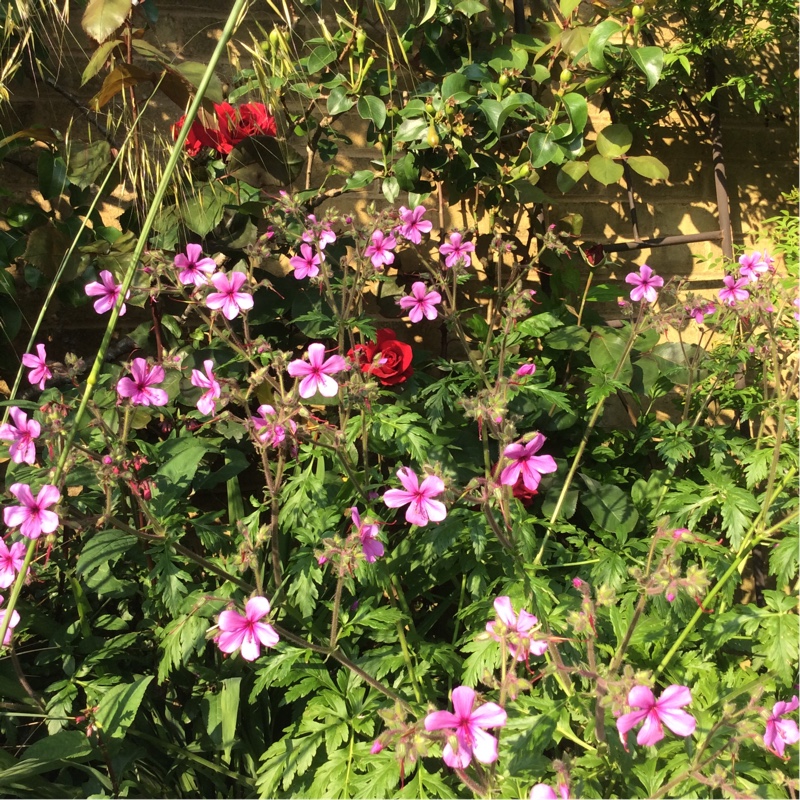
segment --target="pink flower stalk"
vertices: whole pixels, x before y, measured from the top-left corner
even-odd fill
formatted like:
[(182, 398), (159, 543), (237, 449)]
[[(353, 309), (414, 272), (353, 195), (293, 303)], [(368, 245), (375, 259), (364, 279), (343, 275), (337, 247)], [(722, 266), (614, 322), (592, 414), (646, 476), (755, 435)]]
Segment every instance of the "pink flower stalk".
[(192, 369), (191, 382), (195, 387), (206, 389), (197, 402), (197, 407), (200, 412), (205, 415), (211, 415), (215, 413), (216, 409), (216, 399), (220, 397), (221, 393), (220, 385), (215, 378), (213, 371), (214, 363), (211, 359), (203, 361), (205, 375), (197, 369)]
[(186, 247), (186, 252), (177, 254), (174, 259), (174, 267), (179, 270), (178, 279), (182, 285), (192, 284), (197, 287), (207, 285), (209, 278), (217, 268), (216, 262), (210, 257), (201, 258), (202, 254), (202, 246), (190, 243)]
[(528, 443), (515, 443), (505, 448), (503, 456), (512, 462), (503, 469), (500, 478), (500, 484), (513, 486), (517, 481), (521, 471), (525, 488), (532, 492), (536, 492), (542, 475), (557, 471), (557, 466), (552, 456), (548, 455), (542, 456), (535, 455), (541, 448), (545, 441), (545, 437), (538, 432)]
[(740, 271), (740, 276), (747, 279), (748, 283), (753, 283), (757, 282), (760, 276), (769, 271), (769, 266), (763, 258), (761, 252), (756, 251), (739, 256)]
[(27, 548), (23, 542), (14, 542), (9, 549), (4, 540), (0, 538), (0, 588), (7, 588), (13, 584), (23, 565), (26, 551)]
[(420, 485), (416, 474), (409, 468), (401, 467), (396, 474), (405, 490), (394, 489), (388, 490), (383, 497), (384, 503), (391, 508), (398, 508), (408, 504), (405, 517), (408, 523), (424, 527), (430, 521), (439, 522), (445, 519), (447, 512), (443, 502), (432, 499), (445, 491), (444, 483), (438, 476), (428, 475)]
[[(261, 443), (271, 447), (278, 447), (285, 439), (285, 427), (277, 422), (277, 413), (273, 406), (267, 404), (263, 404), (257, 409), (257, 413), (252, 416), (252, 420), (256, 437)], [(289, 424), (292, 431), (296, 430), (296, 423), (290, 419)]]
[(439, 313), (435, 307), (442, 299), (440, 293), (434, 290), (428, 291), (425, 283), (419, 281), (412, 283), (411, 295), (400, 298), (397, 302), (402, 309), (409, 311), (408, 317), (413, 324), (421, 321), (424, 315), (428, 320), (435, 320)]
[(150, 368), (144, 358), (135, 358), (131, 365), (131, 372), (133, 379), (126, 377), (120, 379), (117, 385), (117, 393), (122, 398), (129, 398), (132, 405), (157, 406), (167, 405), (168, 399), (167, 392), (162, 389), (150, 388), (156, 384), (161, 383), (165, 377), (164, 369), (157, 364)]
[(532, 789), (529, 796), (530, 800), (559, 800), (559, 796), (563, 800), (569, 800), (569, 790), (567, 785), (562, 783), (557, 785), (558, 795), (549, 785), (540, 783), (535, 785)]
[(384, 549), (383, 545), (377, 538), (377, 534), (379, 530), (379, 525), (374, 523), (363, 523), (357, 507), (351, 507), (351, 514), (352, 520), (360, 539), (363, 553), (367, 562), (372, 563), (378, 558), (384, 556)]
[(515, 374), (520, 377), (524, 377), (529, 376), (535, 374), (536, 370), (536, 366), (532, 363), (528, 363), (521, 366), (517, 369)]
[(287, 368), (289, 375), (296, 378), (302, 377), (299, 387), (299, 395), (305, 399), (312, 397), (318, 392), (324, 397), (334, 397), (338, 392), (338, 383), (329, 376), (350, 368), (342, 356), (334, 355), (325, 360), (325, 346), (320, 343), (314, 343), (308, 346), (308, 362), (301, 360), (292, 361)]
[(242, 657), (248, 661), (253, 661), (260, 657), (260, 646), (274, 647), (280, 638), (272, 626), (259, 621), (269, 614), (271, 607), (268, 598), (257, 596), (247, 600), (244, 615), (232, 610), (226, 610), (221, 613), (218, 622), (220, 633), (215, 639), (221, 651), (228, 654), (240, 650)]
[(218, 273), (211, 276), (211, 282), (218, 291), (207, 295), (205, 302), (207, 307), (213, 310), (221, 309), (226, 319), (233, 320), (239, 313), (252, 309), (254, 302), (251, 294), (239, 291), (247, 279), (246, 274), (239, 272), (232, 272), (228, 274)]
[(800, 739), (800, 734), (797, 723), (793, 720), (784, 720), (782, 717), (798, 709), (800, 702), (796, 694), (789, 702), (780, 701), (775, 704), (771, 714), (767, 721), (763, 739), (765, 747), (783, 759), (786, 745), (796, 744)]
[(372, 233), (371, 244), (365, 249), (365, 257), (370, 258), (374, 269), (378, 270), (393, 263), (395, 258), (394, 249), (397, 243), (395, 238), (391, 233), (387, 235), (379, 230), (377, 230)]
[[(95, 296), (100, 298), (94, 302), (94, 309), (96, 313), (101, 314), (108, 312), (114, 307), (118, 300), (121, 290), (121, 284), (117, 285), (111, 272), (106, 270), (99, 272), (100, 282), (91, 282), (85, 286), (85, 293), (90, 297)], [(123, 302), (118, 315), (121, 316), (126, 313), (126, 307)], [(125, 300), (130, 297), (130, 291), (127, 291)]]
[[(8, 646), (11, 642), (13, 629), (17, 626), (21, 619), (20, 614), (15, 610), (12, 611), (11, 617), (3, 640), (3, 645)], [(6, 616), (6, 612), (4, 609), (0, 609), (0, 625), (1, 627)], [(0, 604), (5, 599), (0, 595)]]
[(324, 250), (327, 244), (333, 244), (336, 240), (336, 234), (333, 232), (328, 223), (319, 223), (315, 215), (312, 214), (307, 216), (307, 221), (314, 227), (310, 230), (306, 230), (302, 235), (302, 240), (309, 244), (316, 242), (320, 250)]
[(43, 390), (45, 386), (45, 382), (52, 377), (52, 372), (47, 368), (46, 361), (46, 350), (44, 344), (36, 344), (38, 356), (28, 353), (24, 354), (21, 360), (23, 365), (31, 370), (28, 374), (28, 380), (33, 385), (38, 384), (38, 389)]
[(475, 252), (475, 246), (472, 242), (463, 240), (463, 233), (456, 231), (449, 235), (449, 242), (446, 242), (440, 246), (439, 251), (445, 258), (445, 267), (451, 268), (461, 261), (466, 268), (472, 266), (472, 258), (471, 253)]
[(290, 258), (290, 264), (294, 270), (294, 277), (299, 280), (309, 277), (316, 277), (320, 271), (319, 267), (323, 259), (321, 254), (315, 253), (310, 245), (305, 243), (301, 245), (301, 255)]
[(421, 233), (429, 233), (432, 229), (432, 222), (422, 219), (427, 210), (421, 204), (413, 209), (409, 209), (404, 206), (400, 206), (399, 213), (401, 224), (397, 230), (400, 235), (415, 244), (421, 244)]
[(725, 288), (719, 291), (718, 295), (720, 300), (728, 306), (734, 306), (737, 302), (747, 300), (750, 296), (749, 291), (743, 288), (750, 282), (745, 276), (736, 280), (733, 276), (727, 275), (723, 278)]
[(56, 530), (59, 525), (59, 518), (56, 513), (47, 509), (59, 501), (61, 496), (59, 491), (54, 485), (44, 485), (40, 490), (36, 498), (33, 497), (30, 486), (26, 484), (16, 483), (11, 486), (9, 490), (22, 505), (6, 507), (3, 512), (4, 522), (8, 527), (20, 527), (20, 533), (24, 536), (31, 539), (38, 539), (42, 533), (51, 533)]
[(627, 751), (627, 733), (640, 722), (645, 721), (637, 735), (637, 744), (644, 746), (653, 746), (664, 737), (663, 724), (676, 734), (684, 737), (689, 736), (695, 731), (696, 721), (692, 715), (679, 709), (692, 702), (691, 692), (686, 686), (672, 685), (665, 689), (657, 702), (652, 691), (647, 686), (637, 685), (630, 690), (627, 700), (629, 706), (640, 709), (623, 715), (617, 719), (617, 728), (623, 745)]
[(657, 276), (649, 266), (645, 264), (640, 267), (639, 273), (633, 272), (627, 275), (625, 279), (626, 283), (633, 285), (634, 287), (630, 293), (630, 299), (635, 302), (643, 301), (647, 303), (654, 303), (657, 298), (657, 288), (663, 287), (664, 283), (663, 278)]
[(473, 689), (466, 686), (459, 686), (452, 691), (452, 701), (455, 714), (448, 711), (438, 711), (428, 714), (424, 720), (425, 730), (430, 731), (445, 729), (455, 731), (455, 742), (450, 736), (443, 752), (443, 760), (449, 766), (456, 769), (467, 769), (473, 758), (484, 764), (490, 764), (497, 760), (497, 739), (485, 732), (485, 728), (502, 727), (506, 724), (507, 714), (499, 705), (489, 702), (475, 709), (476, 694)]
[(27, 414), (17, 407), (11, 407), (9, 414), (14, 422), (0, 424), (0, 440), (12, 441), (8, 451), (13, 462), (18, 464), (25, 463), (33, 465), (35, 461), (35, 447), (34, 440), (40, 435), (41, 429), (40, 424), (34, 420), (28, 420)]
[(539, 656), (543, 655), (547, 649), (548, 645), (547, 641), (534, 639), (530, 632), (538, 623), (538, 618), (521, 608), (518, 616), (514, 613), (510, 598), (506, 596), (501, 596), (495, 599), (493, 605), (497, 614), (497, 619), (486, 624), (486, 630), (497, 641), (505, 640), (515, 658), (520, 661), (527, 659), (529, 653)]

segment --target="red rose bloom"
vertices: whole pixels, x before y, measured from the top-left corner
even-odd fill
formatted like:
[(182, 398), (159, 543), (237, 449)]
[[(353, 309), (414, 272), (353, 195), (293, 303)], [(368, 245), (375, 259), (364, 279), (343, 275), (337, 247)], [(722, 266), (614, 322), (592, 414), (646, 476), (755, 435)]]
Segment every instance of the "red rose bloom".
[[(223, 155), (228, 155), (238, 143), (249, 137), (258, 135), (277, 136), (276, 120), (268, 113), (263, 103), (246, 103), (237, 108), (226, 102), (219, 104), (214, 104), (217, 120), (216, 128), (206, 127), (197, 120), (193, 123), (185, 144), (185, 149), (190, 156), (197, 156), (204, 147), (209, 147)], [(176, 138), (184, 123), (184, 116), (173, 127), (173, 137)]]
[[(196, 119), (190, 129), (184, 144), (184, 148), (189, 155), (193, 157), (198, 155), (203, 147), (208, 147), (215, 148), (215, 142), (209, 135), (209, 131)], [(185, 122), (185, 114), (172, 127), (172, 131), (173, 139), (176, 140)]]
[(391, 329), (379, 329), (377, 333), (377, 342), (370, 342), (360, 345), (349, 351), (348, 356), (360, 368), (363, 373), (374, 375), (382, 385), (394, 385), (404, 382), (414, 373), (411, 366), (413, 354), (411, 346), (403, 342), (397, 340), (396, 335)]

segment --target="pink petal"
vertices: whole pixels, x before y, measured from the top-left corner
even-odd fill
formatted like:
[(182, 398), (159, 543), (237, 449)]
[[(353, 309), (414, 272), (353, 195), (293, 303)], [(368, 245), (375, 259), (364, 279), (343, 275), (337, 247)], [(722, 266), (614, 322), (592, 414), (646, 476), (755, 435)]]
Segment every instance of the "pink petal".
[(497, 760), (498, 755), (497, 750), (497, 739), (479, 728), (473, 728), (471, 731), (473, 736), (472, 753), (476, 760), (487, 765)]
[(452, 702), (456, 716), (463, 720), (470, 718), (474, 705), (476, 694), (474, 690), (467, 686), (459, 686), (452, 691)]
[(257, 596), (249, 599), (246, 604), (245, 609), (245, 615), (247, 620), (251, 622), (256, 622), (269, 614), (271, 607), (268, 598)]
[(664, 738), (664, 734), (662, 725), (658, 715), (654, 710), (647, 714), (644, 722), (637, 736), (637, 743), (642, 746), (652, 746)]
[(493, 601), (493, 606), (500, 620), (508, 627), (514, 629), (516, 628), (517, 618), (513, 610), (510, 598), (507, 596), (500, 596)]
[(696, 720), (690, 713), (677, 709), (662, 709), (657, 706), (657, 713), (661, 721), (675, 734), (681, 736), (690, 736), (694, 731), (696, 727)]
[(267, 647), (274, 647), (280, 640), (278, 634), (271, 625), (259, 622), (255, 624), (254, 628), (255, 634), (261, 644)]
[(397, 476), (401, 483), (407, 491), (412, 493), (416, 496), (419, 491), (419, 484), (417, 476), (411, 468), (402, 467), (396, 472)]
[(448, 741), (443, 751), (443, 759), (445, 763), (452, 768), (457, 769), (466, 769), (471, 762), (472, 753), (470, 749), (459, 747), (458, 752), (454, 752)]
[(433, 475), (430, 475), (425, 478), (418, 490), (427, 498), (434, 497), (444, 492), (445, 488), (443, 481), (437, 476)]
[(425, 513), (430, 521), (435, 522), (441, 522), (447, 517), (447, 511), (445, 506), (442, 502), (435, 500), (425, 500), (423, 502), (425, 509)]
[(688, 687), (677, 685), (669, 685), (662, 693), (656, 704), (659, 714), (665, 709), (673, 709), (680, 708), (691, 703), (692, 699), (691, 692)]
[(484, 704), (472, 712), (470, 719), (471, 724), (483, 728), (502, 727), (506, 724), (507, 718), (507, 713), (502, 707), (495, 703), (490, 702)]
[(50, 506), (58, 502), (61, 498), (59, 490), (54, 485), (44, 485), (40, 490), (37, 496), (37, 502), (39, 506)]
[(652, 692), (647, 686), (637, 685), (630, 690), (628, 696), (627, 701), (630, 706), (636, 708), (640, 708), (649, 711), (655, 704), (655, 698)]
[(460, 720), (451, 712), (442, 710), (433, 712), (429, 714), (425, 717), (424, 724), (426, 730), (431, 731), (450, 728), (454, 729), (458, 727)]
[(383, 497), (383, 500), (386, 505), (391, 508), (398, 508), (414, 501), (416, 496), (415, 495), (405, 491), (397, 489), (391, 489), (386, 492)]
[(558, 800), (556, 793), (548, 784), (536, 784), (532, 789), (530, 793), (529, 800)]
[(248, 619), (236, 611), (232, 610), (226, 610), (221, 612), (218, 621), (218, 625), (221, 631), (226, 632), (238, 632), (247, 629)]
[(244, 637), (241, 646), (240, 651), (242, 658), (248, 661), (254, 661), (258, 659), (260, 655), (260, 646), (252, 634), (253, 633), (247, 632)]

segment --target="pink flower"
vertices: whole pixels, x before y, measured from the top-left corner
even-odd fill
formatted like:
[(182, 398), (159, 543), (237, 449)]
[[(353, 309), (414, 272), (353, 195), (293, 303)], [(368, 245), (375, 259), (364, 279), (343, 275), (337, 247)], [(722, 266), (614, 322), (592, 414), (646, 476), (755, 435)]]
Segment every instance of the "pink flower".
[(384, 748), (383, 744), (379, 740), (375, 740), (372, 745), (370, 750), (370, 754), (374, 755), (380, 753)]
[[(121, 284), (117, 285), (111, 272), (104, 270), (99, 273), (100, 282), (91, 282), (85, 286), (85, 293), (89, 296), (95, 296), (100, 298), (94, 302), (94, 309), (96, 313), (100, 314), (108, 312), (114, 307), (118, 300), (121, 290)], [(126, 314), (126, 307), (123, 302), (119, 312), (119, 316)], [(126, 300), (131, 295), (129, 290), (126, 295)]]
[(27, 414), (17, 407), (11, 407), (10, 412), (13, 422), (0, 424), (0, 440), (12, 441), (9, 450), (12, 461), (17, 464), (26, 463), (33, 466), (35, 459), (35, 445), (33, 440), (39, 436), (41, 431), (40, 424), (34, 420), (28, 420)]
[[(257, 413), (252, 416), (252, 420), (255, 430), (256, 437), (261, 443), (275, 448), (285, 440), (285, 427), (277, 422), (277, 413), (273, 406), (267, 404), (263, 404), (257, 409)], [(289, 420), (289, 426), (293, 433), (296, 429), (296, 424), (293, 420)]]
[(197, 407), (200, 412), (205, 415), (211, 415), (215, 413), (216, 409), (216, 399), (220, 397), (221, 391), (220, 385), (216, 380), (212, 370), (214, 365), (213, 360), (205, 360), (203, 363), (205, 375), (198, 370), (192, 369), (191, 382), (195, 387), (206, 389), (197, 402)]
[(716, 311), (716, 307), (712, 302), (703, 306), (692, 308), (687, 308), (689, 315), (694, 319), (697, 324), (702, 324), (704, 321), (704, 317), (712, 314)]
[(243, 658), (248, 661), (255, 661), (260, 655), (260, 646), (273, 647), (279, 642), (279, 636), (271, 625), (259, 621), (269, 614), (271, 608), (268, 598), (257, 596), (247, 600), (244, 615), (232, 610), (226, 610), (221, 613), (218, 622), (220, 633), (215, 640), (223, 653), (230, 653), (240, 650)]
[(408, 504), (405, 517), (408, 523), (420, 526), (427, 525), (429, 521), (439, 522), (445, 519), (447, 513), (446, 508), (442, 502), (432, 499), (445, 491), (444, 483), (439, 477), (432, 475), (427, 476), (420, 486), (416, 473), (409, 468), (401, 467), (396, 474), (405, 490), (394, 489), (388, 490), (383, 497), (384, 503), (391, 508), (398, 508)]
[(314, 252), (312, 248), (309, 244), (301, 244), (301, 256), (295, 256), (290, 259), (290, 264), (294, 270), (294, 277), (297, 279), (303, 279), (307, 277), (316, 277), (319, 273), (319, 266), (322, 260), (322, 256)]
[(44, 344), (36, 344), (38, 357), (28, 353), (24, 354), (21, 360), (23, 365), (31, 369), (28, 375), (29, 382), (33, 385), (38, 384), (39, 389), (43, 391), (46, 381), (52, 377), (52, 372), (47, 368), (46, 361), (46, 352)]
[(529, 796), (530, 800), (558, 800), (559, 796), (563, 800), (568, 800), (569, 796), (568, 785), (561, 783), (557, 785), (558, 795), (549, 785), (540, 783), (535, 785), (532, 789)]
[(424, 315), (428, 320), (434, 320), (439, 315), (435, 306), (442, 301), (440, 293), (434, 290), (428, 291), (425, 283), (419, 281), (413, 283), (411, 289), (411, 295), (403, 297), (398, 300), (398, 305), (405, 310), (409, 310), (409, 318), (412, 323), (417, 323), (421, 321)]
[[(443, 759), (448, 766), (458, 769), (466, 769), (474, 758), (484, 764), (490, 764), (497, 760), (497, 739), (485, 732), (485, 728), (502, 727), (506, 725), (507, 713), (496, 703), (486, 703), (475, 709), (476, 694), (473, 689), (466, 686), (459, 686), (452, 691), (452, 701), (455, 712), (439, 711), (428, 714), (424, 720), (425, 730), (430, 731), (447, 729), (455, 732), (455, 743), (449, 738), (443, 752)], [(456, 744), (455, 751), (452, 744)]]
[(362, 522), (359, 512), (357, 507), (351, 507), (351, 515), (353, 523), (360, 538), (363, 553), (367, 562), (372, 563), (378, 558), (384, 556), (384, 549), (383, 545), (377, 538), (377, 534), (379, 530), (378, 524)]
[(638, 274), (634, 272), (627, 275), (625, 279), (626, 283), (633, 285), (634, 287), (630, 294), (630, 299), (635, 302), (643, 301), (647, 303), (652, 303), (656, 301), (657, 297), (656, 289), (664, 285), (663, 277), (657, 276), (649, 266), (645, 264), (640, 267)]
[(131, 372), (133, 379), (127, 377), (121, 378), (117, 385), (118, 395), (122, 398), (130, 398), (131, 405), (162, 406), (168, 402), (168, 396), (166, 390), (149, 388), (163, 381), (165, 377), (164, 369), (157, 364), (150, 368), (144, 358), (135, 358), (131, 365)]
[(538, 618), (521, 608), (518, 616), (514, 613), (510, 598), (506, 596), (501, 596), (494, 600), (493, 605), (497, 614), (497, 619), (486, 624), (486, 629), (496, 641), (506, 640), (510, 650), (517, 660), (526, 660), (529, 653), (539, 656), (543, 655), (547, 649), (548, 645), (547, 641), (534, 639), (530, 632), (532, 628), (538, 624)]
[(800, 322), (800, 298), (796, 298), (792, 304), (797, 310), (793, 312), (793, 316), (796, 321)]
[(44, 485), (34, 500), (30, 486), (26, 484), (16, 483), (11, 486), (9, 490), (22, 504), (21, 506), (11, 506), (4, 509), (4, 523), (9, 527), (15, 527), (20, 526), (20, 533), (31, 539), (37, 539), (43, 533), (52, 533), (59, 525), (59, 518), (57, 514), (46, 509), (60, 500), (60, 492), (54, 485)]
[(743, 288), (750, 282), (746, 277), (741, 278), (737, 280), (733, 276), (727, 275), (723, 279), (726, 288), (719, 291), (718, 295), (720, 300), (728, 306), (734, 306), (737, 302), (747, 300), (750, 296), (748, 291)]
[(793, 720), (783, 720), (782, 717), (798, 709), (800, 702), (796, 694), (789, 702), (780, 701), (775, 704), (771, 714), (767, 721), (763, 738), (765, 747), (780, 757), (784, 757), (785, 745), (796, 744), (800, 739), (800, 734), (797, 723)]
[[(12, 631), (18, 624), (21, 618), (19, 614), (15, 609), (12, 613), (3, 641), (3, 645), (7, 646), (11, 643), (12, 635)], [(0, 610), (0, 626), (2, 626), (6, 614), (6, 610)], [(0, 603), (2, 603), (4, 598), (0, 595)]]
[(385, 235), (381, 230), (377, 230), (372, 233), (371, 244), (365, 249), (365, 257), (370, 257), (374, 269), (381, 269), (383, 266), (392, 264), (396, 255), (392, 252), (396, 246), (396, 239), (391, 234)]
[(675, 734), (681, 736), (689, 736), (695, 731), (696, 721), (692, 715), (679, 709), (692, 702), (691, 692), (686, 686), (671, 685), (663, 691), (657, 702), (652, 692), (647, 686), (637, 685), (630, 690), (627, 700), (629, 706), (640, 709), (620, 716), (617, 721), (617, 728), (623, 745), (627, 751), (627, 733), (640, 722), (645, 721), (637, 736), (637, 744), (645, 746), (653, 746), (664, 737), (662, 722)]
[(325, 360), (325, 346), (320, 343), (314, 343), (308, 346), (308, 362), (301, 360), (292, 361), (287, 368), (288, 373), (293, 377), (302, 377), (299, 387), (299, 395), (305, 399), (312, 397), (318, 392), (324, 397), (332, 397), (336, 395), (339, 389), (337, 382), (329, 376), (349, 368), (347, 363), (342, 356), (334, 355)]
[(327, 244), (333, 244), (336, 240), (336, 234), (333, 232), (328, 223), (319, 223), (314, 215), (312, 214), (307, 217), (308, 222), (314, 227), (310, 230), (306, 230), (301, 237), (303, 241), (310, 244), (316, 241), (320, 250), (324, 250)]
[(536, 370), (536, 366), (532, 363), (528, 363), (521, 366), (516, 370), (516, 375), (520, 377), (529, 376), (535, 374)]
[(762, 258), (762, 254), (757, 251), (748, 254), (744, 254), (739, 257), (740, 270), (739, 270), (741, 277), (746, 278), (748, 283), (755, 283), (761, 275), (769, 271), (769, 264)]
[(252, 295), (246, 292), (238, 291), (246, 281), (247, 277), (243, 272), (232, 272), (228, 274), (218, 273), (211, 276), (211, 282), (218, 291), (207, 295), (205, 302), (207, 307), (214, 310), (221, 309), (226, 319), (232, 320), (241, 312), (251, 309), (254, 303)]
[(472, 242), (463, 240), (463, 233), (456, 231), (449, 235), (449, 242), (446, 242), (440, 246), (439, 251), (445, 257), (445, 265), (448, 269), (454, 267), (457, 263), (462, 262), (465, 267), (470, 267), (472, 264), (471, 252), (475, 252), (475, 246)]
[(421, 233), (429, 233), (432, 229), (432, 222), (422, 219), (427, 210), (421, 205), (413, 209), (409, 209), (404, 206), (400, 206), (399, 213), (400, 219), (402, 224), (397, 230), (399, 234), (410, 241), (415, 244), (421, 244)]
[(521, 471), (525, 488), (532, 492), (536, 492), (542, 475), (557, 471), (557, 466), (552, 456), (548, 455), (542, 456), (535, 456), (545, 442), (545, 437), (538, 432), (528, 443), (515, 443), (505, 448), (503, 456), (513, 462), (503, 469), (500, 478), (500, 484), (513, 486), (517, 481)]
[(190, 243), (186, 247), (186, 252), (177, 254), (174, 259), (174, 266), (179, 270), (178, 279), (183, 286), (192, 284), (197, 287), (206, 286), (209, 277), (215, 272), (217, 265), (215, 261), (209, 257), (202, 258), (202, 246)]
[(4, 540), (0, 539), (0, 588), (7, 588), (15, 581), (16, 577), (23, 565), (26, 551), (26, 545), (22, 542), (14, 542), (9, 549)]

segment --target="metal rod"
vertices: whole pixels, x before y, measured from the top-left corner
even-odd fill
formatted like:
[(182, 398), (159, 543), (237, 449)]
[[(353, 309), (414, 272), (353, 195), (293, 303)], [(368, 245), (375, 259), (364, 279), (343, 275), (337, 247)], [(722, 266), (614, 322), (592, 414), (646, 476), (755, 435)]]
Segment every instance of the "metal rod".
[(627, 252), (644, 249), (650, 249), (704, 241), (716, 241), (724, 238), (722, 231), (713, 231), (692, 234), (667, 236), (635, 241), (618, 242), (610, 244), (601, 244), (604, 253)]

